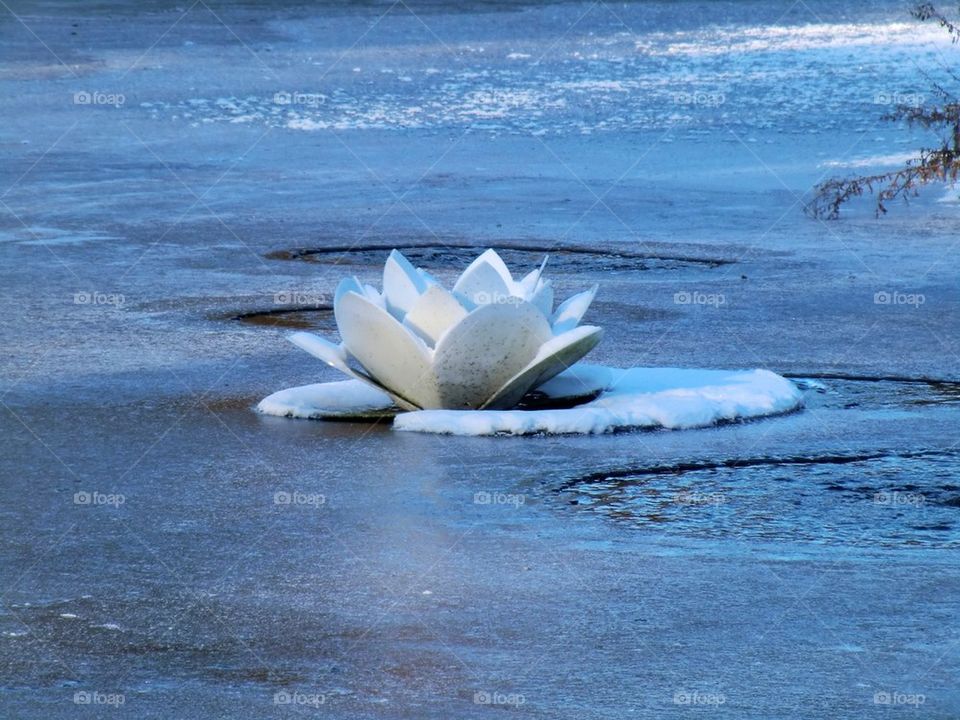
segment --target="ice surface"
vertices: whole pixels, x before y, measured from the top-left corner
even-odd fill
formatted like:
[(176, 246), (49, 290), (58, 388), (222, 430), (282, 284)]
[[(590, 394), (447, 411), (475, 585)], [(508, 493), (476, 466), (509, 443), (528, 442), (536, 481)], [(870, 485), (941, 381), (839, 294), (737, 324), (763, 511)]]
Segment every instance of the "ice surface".
[[(937, 187), (876, 221), (870, 197), (851, 205), (838, 223), (813, 222), (796, 205), (820, 177), (874, 170), (846, 163), (916, 150), (928, 136), (879, 119), (897, 95), (931, 94), (922, 74), (960, 57), (932, 40), (924, 23), (894, 37), (882, 29), (909, 19), (901, 0), (589, 3), (412, 3), (232, 3), (182, 4), (34, 0), (8, 4), (25, 21), (3, 23), (3, 232), (2, 474), (7, 501), (0, 510), (4, 602), (0, 617), (0, 718), (37, 719), (295, 716), (295, 705), (273, 705), (278, 690), (326, 693), (323, 713), (343, 720), (518, 717), (599, 720), (960, 717), (957, 459), (910, 455), (950, 447), (957, 438), (960, 392), (954, 384), (908, 382), (912, 378), (959, 379), (958, 205), (935, 202)], [(344, 274), (376, 285), (389, 248), (422, 245), (523, 246), (530, 263), (558, 242), (597, 250), (736, 260), (727, 266), (652, 261), (646, 271), (612, 256), (550, 253), (560, 295), (601, 283), (588, 317), (608, 332), (594, 359), (609, 366), (760, 368), (807, 376), (803, 412), (700, 430), (496, 439), (385, 431), (368, 424), (295, 421), (252, 413), (248, 407), (278, 388), (340, 378), (282, 342), (290, 328), (333, 334), (331, 313), (305, 311), (292, 326), (232, 322), (238, 313), (323, 303)], [(357, 242), (383, 250), (288, 261), (271, 254), (296, 248), (343, 248)], [(124, 708), (78, 709), (72, 696), (81, 690), (127, 693)], [(465, 251), (438, 253), (424, 262), (445, 283), (465, 267)], [(71, 92), (125, 92), (124, 108), (73, 104)], [(875, 692), (925, 693), (923, 708), (876, 705)], [(524, 693), (522, 708), (476, 704), (476, 693)], [(678, 692), (724, 692), (720, 707), (676, 704)], [(78, 491), (124, 494), (123, 506), (76, 505)], [(877, 291), (924, 294), (922, 306), (875, 303)], [(779, 463), (778, 458), (880, 457), (845, 465)], [(324, 102), (276, 104), (277, 91), (323, 93)], [(124, 294), (124, 306), (76, 302), (77, 293)], [(295, 116), (337, 131), (288, 129)], [(506, 117), (475, 118), (485, 97)], [(697, 292), (725, 302), (682, 304)], [(550, 104), (513, 103), (526, 91)], [(235, 110), (213, 104), (229, 94), (238, 97)], [(905, 378), (867, 382), (837, 377)]]
[[(738, 371), (667, 368), (635, 368), (623, 370), (594, 365), (578, 365), (541, 388), (554, 397), (586, 394), (600, 386), (608, 389), (595, 400), (570, 409), (486, 411), (426, 410), (401, 414), (394, 420), (394, 427), (399, 430), (459, 435), (530, 434), (599, 434), (622, 429), (663, 427), (669, 429), (705, 427), (719, 422), (761, 417), (793, 410), (801, 404), (801, 392), (791, 381), (766, 370)], [(266, 397), (257, 407), (264, 414), (310, 419), (393, 415), (389, 398), (356, 380), (310, 385), (283, 390)]]
[[(818, 134), (864, 124), (898, 102), (910, 103), (928, 89), (917, 81), (917, 61), (936, 62), (949, 47), (949, 37), (933, 24), (910, 23), (904, 11), (875, 15), (860, 10), (854, 17), (817, 12), (797, 21), (778, 12), (760, 24), (752, 11), (733, 11), (738, 22), (694, 26), (650, 21), (652, 15), (638, 5), (618, 11), (613, 23), (602, 22), (602, 13), (583, 12), (583, 33), (564, 33), (543, 48), (527, 37), (521, 49), (503, 37), (479, 48), (466, 36), (459, 43), (422, 47), (414, 57), (394, 56), (395, 67), (365, 68), (324, 77), (324, 83), (294, 97), (271, 88), (242, 95), (150, 103), (144, 110), (159, 121), (177, 117), (192, 123), (228, 123), (316, 133), (357, 130), (430, 131), (467, 128), (535, 136), (673, 130), (691, 142), (704, 142), (703, 130), (721, 131), (711, 142), (740, 142), (728, 132), (755, 132), (776, 127), (783, 134)], [(458, 63), (448, 62), (451, 49), (458, 53)], [(486, 31), (502, 37), (501, 28)]]

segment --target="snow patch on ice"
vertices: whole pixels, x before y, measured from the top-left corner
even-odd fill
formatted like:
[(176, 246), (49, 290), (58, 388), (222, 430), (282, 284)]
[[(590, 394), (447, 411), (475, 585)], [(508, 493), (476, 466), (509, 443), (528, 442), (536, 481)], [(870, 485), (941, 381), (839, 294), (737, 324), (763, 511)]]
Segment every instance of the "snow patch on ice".
[(937, 200), (938, 203), (949, 204), (956, 204), (960, 203), (960, 187), (951, 183), (946, 186), (941, 196)]
[(826, 161), (820, 164), (820, 167), (829, 168), (854, 168), (895, 166), (903, 165), (908, 161), (918, 157), (918, 152), (904, 152), (881, 155), (873, 155), (856, 159), (834, 160)]
[(543, 109), (556, 109), (564, 106), (565, 100), (550, 97), (543, 93), (530, 89), (506, 89), (497, 88), (476, 90), (468, 93), (463, 99), (459, 112), (462, 116), (478, 118), (506, 118), (514, 112), (519, 111), (540, 115)]
[[(595, 400), (569, 409), (486, 411), (425, 410), (395, 415), (394, 427), (398, 430), (460, 435), (537, 434), (600, 434), (622, 429), (663, 427), (669, 429), (705, 427), (720, 422), (754, 418), (796, 410), (802, 402), (801, 390), (789, 380), (767, 370), (738, 371), (661, 368), (616, 369), (580, 363), (538, 388), (552, 397), (574, 397), (605, 389)], [(397, 413), (388, 396), (356, 380), (293, 387), (273, 394), (259, 403), (257, 409), (264, 414), (309, 419), (338, 418), (379, 418)]]
[(799, 389), (789, 380), (767, 370), (738, 371), (698, 370), (666, 368), (635, 368), (627, 370), (613, 370), (610, 389), (595, 400), (572, 409), (526, 411), (478, 411), (426, 410), (398, 415), (393, 426), (398, 430), (460, 435), (535, 434), (597, 434), (632, 428), (651, 428), (684, 429), (710, 426), (719, 422), (754, 418), (791, 411), (800, 406), (802, 399)]
[(272, 394), (260, 402), (257, 407), (258, 412), (270, 415), (307, 419), (361, 417), (369, 415), (380, 416), (391, 413), (386, 409), (393, 407), (393, 403), (387, 395), (372, 387), (356, 380), (343, 381), (313, 384), (285, 389)]
[(584, 79), (580, 80), (556, 82), (552, 83), (552, 87), (562, 90), (583, 91), (595, 91), (628, 92), (638, 87), (638, 83), (624, 80), (590, 79)]
[(122, 630), (122, 628), (119, 624), (113, 623), (105, 623), (96, 625), (92, 627), (100, 629), (112, 630), (117, 631)]
[(116, 241), (123, 239), (118, 236), (91, 230), (69, 229), (33, 225), (33, 226), (22, 226), (8, 230), (0, 231), (0, 242), (10, 241), (23, 245), (72, 245), (91, 242)]
[[(715, 29), (709, 32), (682, 32), (665, 35), (673, 41), (667, 44), (665, 52), (669, 55), (681, 54), (691, 56), (779, 51), (798, 51), (857, 48), (898, 45), (918, 46), (925, 45), (949, 46), (949, 38), (934, 24), (923, 26), (915, 23), (895, 22), (891, 23), (814, 23), (806, 25), (780, 25)], [(653, 48), (647, 43), (638, 42), (638, 48), (650, 52)]]

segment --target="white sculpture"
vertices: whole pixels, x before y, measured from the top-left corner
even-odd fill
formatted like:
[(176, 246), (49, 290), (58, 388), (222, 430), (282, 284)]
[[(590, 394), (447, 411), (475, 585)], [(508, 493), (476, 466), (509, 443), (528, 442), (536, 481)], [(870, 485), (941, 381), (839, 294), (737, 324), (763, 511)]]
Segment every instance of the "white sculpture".
[(342, 281), (335, 292), (334, 313), (343, 344), (338, 346), (312, 333), (299, 332), (289, 337), (292, 342), (335, 368), (386, 393), (401, 409), (504, 409), (514, 407), (526, 393), (573, 365), (597, 345), (603, 335), (601, 327), (578, 326), (596, 292), (597, 286), (573, 296), (553, 310), (553, 288), (542, 276), (546, 262), (517, 282), (497, 252), (488, 249), (469, 265), (449, 292), (424, 270), (415, 268), (399, 251), (393, 250), (384, 266), (382, 293), (352, 277)]

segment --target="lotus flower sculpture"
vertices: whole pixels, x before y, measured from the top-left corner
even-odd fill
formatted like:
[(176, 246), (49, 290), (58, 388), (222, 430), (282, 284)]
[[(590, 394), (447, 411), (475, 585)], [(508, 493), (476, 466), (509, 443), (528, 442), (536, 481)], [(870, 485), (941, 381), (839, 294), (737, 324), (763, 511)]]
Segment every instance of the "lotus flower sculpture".
[(384, 266), (382, 293), (352, 277), (342, 280), (335, 293), (334, 312), (342, 343), (338, 346), (316, 335), (303, 332), (290, 335), (291, 342), (348, 375), (383, 391), (402, 409), (502, 409), (514, 407), (526, 393), (568, 368), (595, 347), (602, 337), (602, 328), (578, 325), (596, 293), (596, 286), (573, 296), (555, 308), (552, 283), (542, 277), (545, 263), (517, 281), (495, 250), (487, 250), (468, 266), (449, 291), (422, 269), (415, 268), (399, 251), (392, 251)]

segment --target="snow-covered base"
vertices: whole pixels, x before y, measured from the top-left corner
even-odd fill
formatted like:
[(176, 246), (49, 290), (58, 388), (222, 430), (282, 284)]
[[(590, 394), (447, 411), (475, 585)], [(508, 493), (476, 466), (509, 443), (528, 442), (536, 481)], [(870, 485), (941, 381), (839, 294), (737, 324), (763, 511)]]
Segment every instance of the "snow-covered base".
[[(737, 371), (661, 368), (616, 369), (580, 363), (540, 388), (552, 399), (590, 394), (600, 387), (605, 389), (595, 400), (567, 409), (487, 411), (427, 410), (397, 414), (393, 427), (399, 430), (461, 435), (564, 433), (594, 434), (632, 428), (657, 428), (680, 429), (710, 426), (719, 422), (755, 418), (787, 412), (799, 407), (802, 401), (800, 390), (789, 380), (767, 370)], [(260, 402), (258, 410), (266, 414), (313, 419), (383, 417), (397, 413), (385, 395), (355, 380), (306, 386), (279, 391)]]
[(307, 419), (374, 419), (394, 416), (398, 411), (388, 396), (376, 389), (358, 380), (347, 380), (294, 387), (278, 391), (263, 399), (256, 408), (259, 412), (270, 415)]

